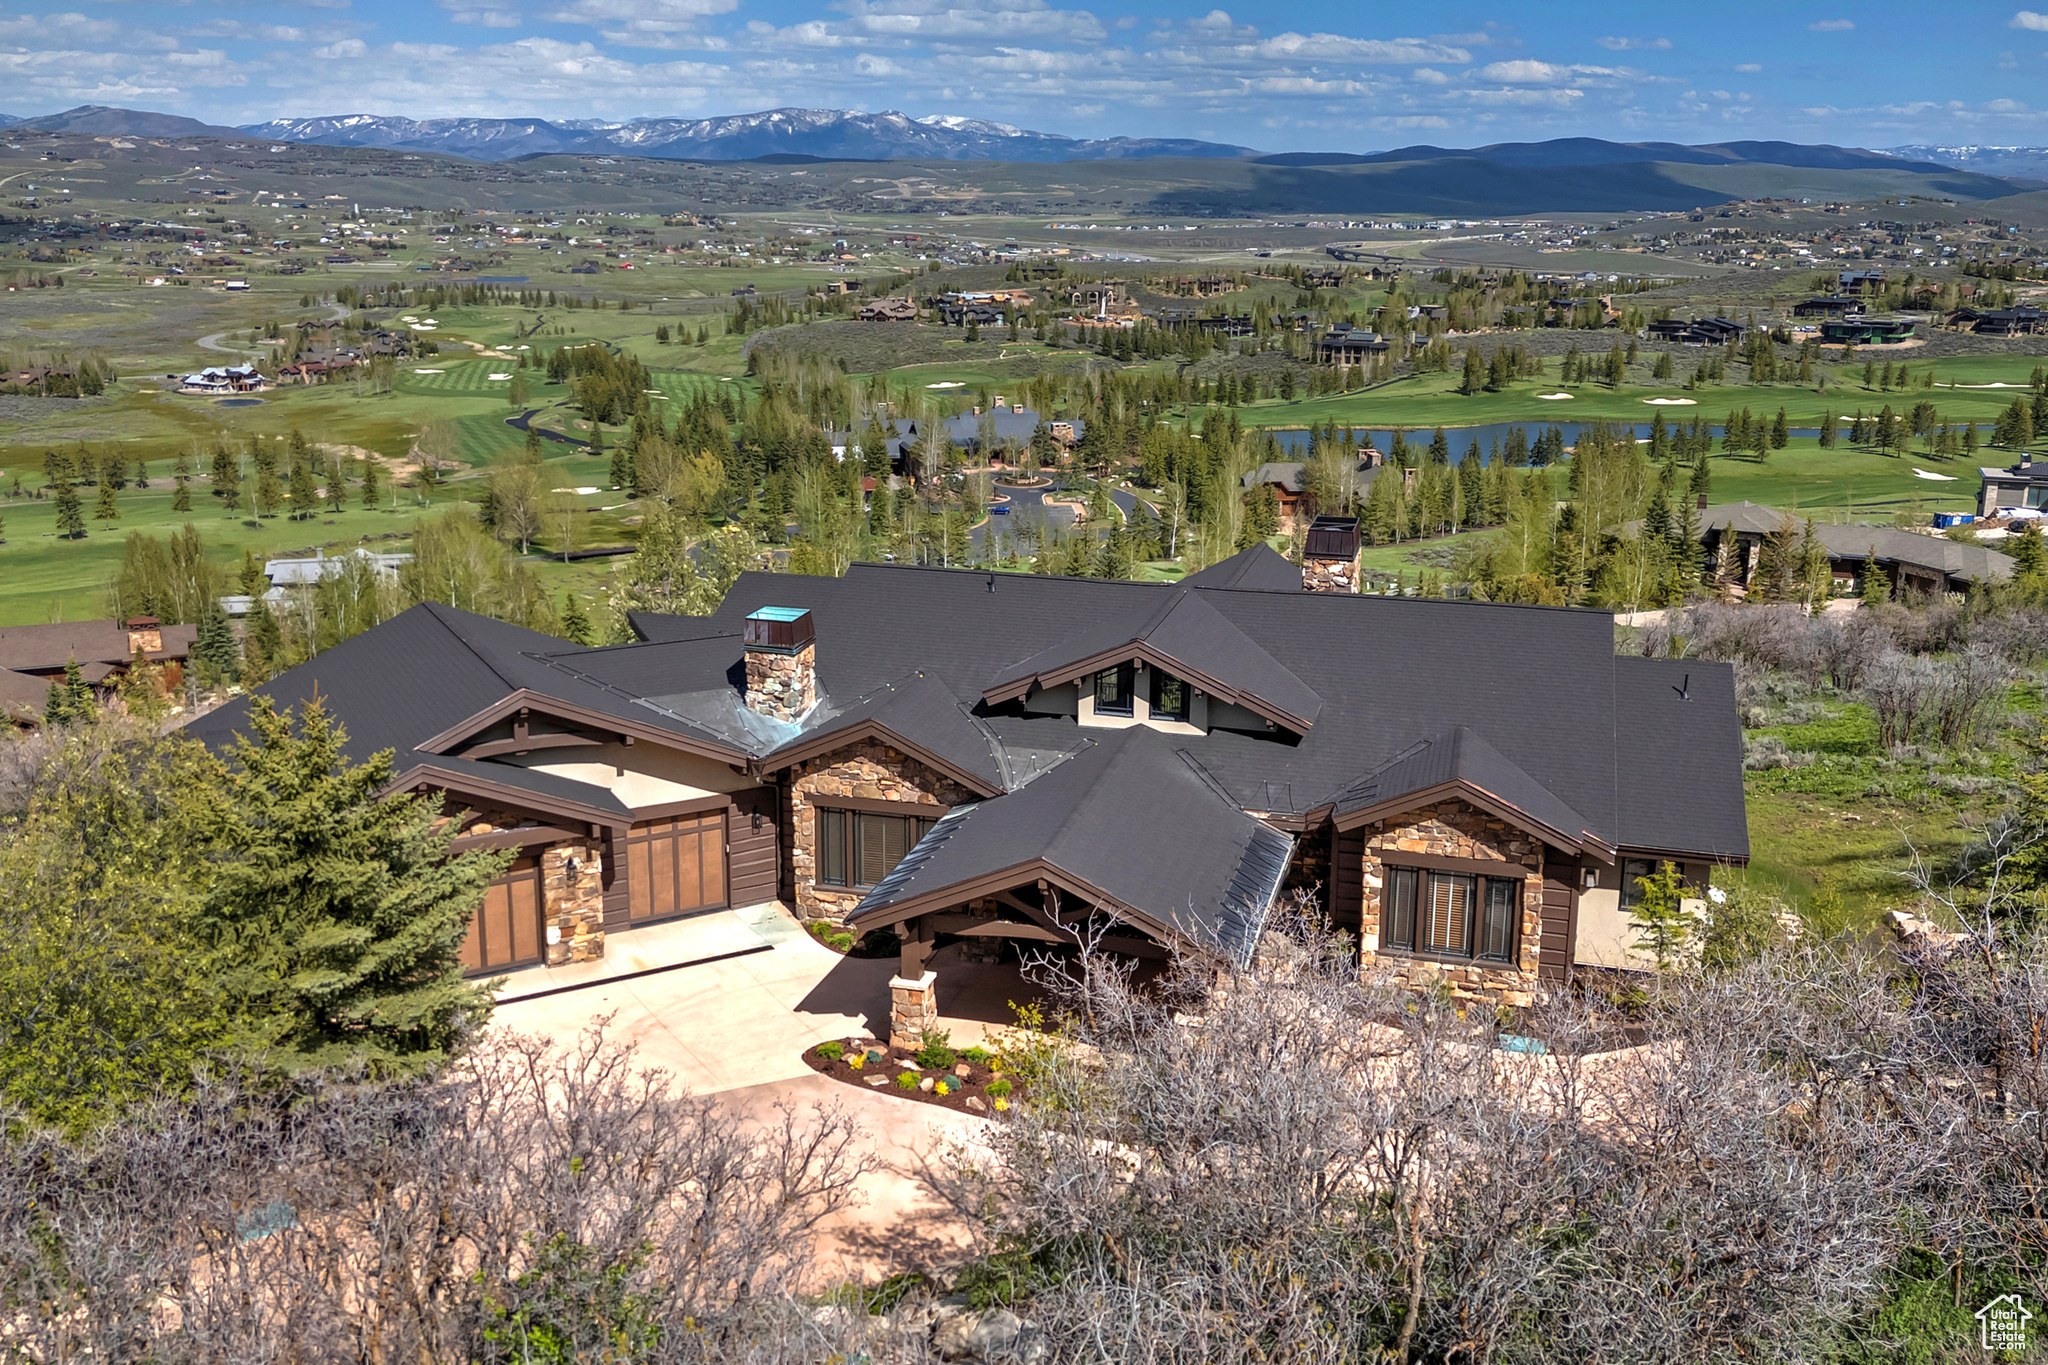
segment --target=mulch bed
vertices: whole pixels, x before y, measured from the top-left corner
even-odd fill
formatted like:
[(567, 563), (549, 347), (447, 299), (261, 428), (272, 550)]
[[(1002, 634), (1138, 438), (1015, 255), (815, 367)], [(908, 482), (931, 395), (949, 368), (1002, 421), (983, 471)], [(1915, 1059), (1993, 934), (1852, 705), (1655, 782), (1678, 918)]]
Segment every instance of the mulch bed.
[[(1004, 1112), (986, 1092), (991, 1082), (1008, 1078), (1014, 1088), (1002, 1099), (1012, 1107), (1023, 1097), (1023, 1087), (988, 1064), (959, 1058), (953, 1067), (942, 1069), (919, 1068), (913, 1055), (914, 1049), (892, 1048), (889, 1044), (866, 1038), (836, 1040), (844, 1054), (836, 1059), (823, 1055), (833, 1047), (830, 1041), (805, 1050), (804, 1063), (821, 1075), (868, 1090), (985, 1117), (994, 1117)], [(904, 1089), (898, 1077), (915, 1073), (919, 1084)], [(949, 1093), (938, 1091), (942, 1081)]]

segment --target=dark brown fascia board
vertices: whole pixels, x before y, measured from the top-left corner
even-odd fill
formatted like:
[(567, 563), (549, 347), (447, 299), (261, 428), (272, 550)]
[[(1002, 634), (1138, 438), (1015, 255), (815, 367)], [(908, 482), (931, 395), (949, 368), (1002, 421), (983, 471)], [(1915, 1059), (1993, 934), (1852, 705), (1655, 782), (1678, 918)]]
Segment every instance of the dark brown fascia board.
[(480, 731), (523, 709), (604, 733), (631, 736), (680, 751), (729, 763), (745, 763), (749, 755), (735, 747), (684, 735), (648, 723), (611, 716), (526, 689), (520, 689), (415, 747), (421, 751), (438, 754), (445, 753)]
[(1275, 724), (1305, 735), (1314, 722), (1291, 714), (1250, 693), (1240, 691), (1141, 641), (1133, 641), (1048, 672), (1036, 673), (984, 691), (983, 700), (992, 705), (1027, 697), (1034, 687), (1057, 686), (1135, 657), (1198, 686), (1204, 693), (1228, 703), (1243, 706)]
[(1457, 779), (1412, 792), (1406, 793), (1334, 817), (1334, 828), (1341, 833), (1454, 796), (1554, 845), (1574, 853), (1590, 854), (1602, 862), (1613, 862), (1614, 847), (1588, 833), (1568, 834), (1552, 827), (1470, 782)]
[(517, 754), (535, 750), (580, 747), (600, 747), (604, 741), (579, 734), (559, 733), (544, 733), (520, 738), (484, 741), (462, 750), (457, 756), (473, 760), (480, 760), (508, 753)]
[(409, 791), (423, 785), (430, 785), (444, 792), (460, 796), (478, 796), (513, 807), (552, 816), (566, 817), (582, 824), (625, 825), (631, 817), (616, 812), (534, 792), (527, 789), (449, 770), (429, 762), (416, 764), (398, 775), (384, 790), (388, 793)]
[(875, 740), (899, 749), (984, 798), (1002, 794), (1003, 788), (992, 786), (984, 779), (957, 766), (869, 718), (842, 729), (820, 734), (800, 744), (775, 751), (758, 764), (762, 773), (774, 772), (864, 740)]
[(1724, 852), (1710, 852), (1667, 849), (1651, 849), (1630, 845), (1616, 847), (1616, 858), (1627, 857), (1638, 857), (1677, 862), (1698, 861), (1733, 867), (1746, 867), (1751, 860), (1748, 854), (1735, 854)]
[(1163, 944), (1177, 940), (1198, 951), (1215, 956), (1215, 950), (1171, 924), (1165, 923), (1100, 891), (1043, 859), (1035, 859), (964, 882), (943, 886), (865, 916), (856, 911), (848, 917), (864, 930), (889, 926), (984, 896), (992, 896), (1023, 884), (1043, 881), (1089, 905), (1105, 907), (1113, 916)]

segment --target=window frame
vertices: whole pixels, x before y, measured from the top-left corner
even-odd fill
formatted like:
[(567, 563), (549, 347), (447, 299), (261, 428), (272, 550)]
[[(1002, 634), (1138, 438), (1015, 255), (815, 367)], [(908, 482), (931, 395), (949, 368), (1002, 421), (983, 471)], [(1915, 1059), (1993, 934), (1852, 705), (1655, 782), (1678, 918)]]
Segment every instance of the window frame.
[[(1093, 712), (1098, 716), (1135, 717), (1136, 662), (1126, 662), (1099, 671), (1094, 675), (1093, 694)], [(1122, 699), (1120, 703), (1105, 705), (1102, 700), (1104, 679), (1114, 677), (1117, 689)]]
[[(1150, 682), (1148, 702), (1151, 718), (1184, 722), (1189, 719), (1193, 689), (1186, 680), (1155, 667), (1149, 670)], [(1167, 706), (1160, 700), (1168, 685), (1176, 686), (1181, 697), (1177, 708)]]
[[(1417, 958), (1454, 963), (1518, 966), (1524, 879), (1394, 862), (1384, 862), (1380, 898), (1380, 949)], [(1437, 880), (1465, 883), (1463, 915), (1456, 928), (1466, 951), (1430, 944), (1430, 907), (1435, 903)]]
[[(1658, 870), (1659, 860), (1646, 858), (1623, 858), (1620, 862), (1620, 894), (1619, 907), (1625, 915), (1642, 903), (1643, 893), (1638, 883), (1638, 878), (1654, 876)], [(1640, 873), (1634, 870), (1640, 868)]]
[[(813, 804), (814, 883), (819, 887), (835, 891), (866, 892), (888, 877), (945, 812), (919, 803), (889, 803), (902, 809), (881, 811), (820, 801)], [(902, 823), (902, 852), (873, 880), (860, 880), (863, 827), (867, 821)], [(886, 857), (886, 831), (881, 836)]]

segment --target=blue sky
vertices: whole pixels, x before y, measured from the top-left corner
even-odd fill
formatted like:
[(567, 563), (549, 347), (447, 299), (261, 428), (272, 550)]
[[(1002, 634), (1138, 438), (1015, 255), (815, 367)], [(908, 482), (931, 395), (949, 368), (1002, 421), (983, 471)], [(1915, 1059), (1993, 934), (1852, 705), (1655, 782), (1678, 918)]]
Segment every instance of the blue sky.
[(1083, 6), (1060, 0), (838, 0), (824, 5), (752, 0), (60, 0), (49, 6), (5, 0), (0, 9), (0, 111), (30, 115), (92, 102), (171, 111), (229, 124), (286, 114), (529, 115), (558, 119), (730, 114), (793, 105), (980, 117), (1073, 136), (1194, 136), (1272, 149), (1366, 150), (1423, 142), (1455, 145), (1573, 135), (1700, 142), (1753, 137), (1872, 146), (1917, 142), (2048, 145), (2048, 13), (1966, 2), (1635, 4), (1485, 2), (1438, 5), (1272, 3), (1215, 9), (1160, 0)]

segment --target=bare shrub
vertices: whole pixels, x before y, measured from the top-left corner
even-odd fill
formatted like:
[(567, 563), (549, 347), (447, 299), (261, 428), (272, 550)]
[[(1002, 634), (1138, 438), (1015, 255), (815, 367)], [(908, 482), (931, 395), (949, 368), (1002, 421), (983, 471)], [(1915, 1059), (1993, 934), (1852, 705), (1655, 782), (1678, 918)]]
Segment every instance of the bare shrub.
[(2048, 610), (2030, 606), (2014, 606), (1975, 617), (1969, 624), (1967, 638), (1969, 645), (1985, 647), (2021, 666), (2033, 666), (2048, 654)]
[(224, 1084), (205, 1087), (191, 1104), (162, 1106), (80, 1143), (17, 1128), (0, 1149), (0, 1277), (13, 1303), (41, 1306), (16, 1318), (14, 1343), (35, 1359), (470, 1361), (525, 1357), (522, 1342), (549, 1335), (574, 1359), (630, 1345), (632, 1359), (716, 1358), (723, 1335), (808, 1330), (796, 1316), (780, 1327), (752, 1306), (787, 1304), (806, 1269), (810, 1234), (820, 1219), (847, 1206), (868, 1161), (855, 1153), (853, 1124), (834, 1108), (751, 1126), (715, 1102), (682, 1094), (603, 1037), (600, 1026), (560, 1051), (540, 1039), (495, 1035), (439, 1079), (405, 1084), (312, 1082), (283, 1097)]
[(1878, 725), (1880, 746), (1888, 749), (1906, 742), (1912, 737), (1921, 716), (1930, 706), (1937, 684), (1934, 667), (1930, 661), (1892, 649), (1884, 652), (1866, 669), (1859, 695), (1873, 709)]
[(1744, 741), (1743, 768), (1752, 771), (1798, 768), (1811, 765), (1818, 756), (1810, 751), (1791, 751), (1780, 736), (1765, 735)]
[(994, 1158), (958, 1173), (953, 1196), (985, 1223), (985, 1251), (1011, 1272), (1062, 1361), (1202, 1361), (1812, 1359), (1860, 1311), (1901, 1244), (1904, 1210), (1939, 1153), (1874, 1092), (1870, 1060), (1901, 1022), (1881, 974), (1863, 961), (1809, 954), (1765, 959), (1716, 977), (1672, 982), (1659, 1043), (1615, 1055), (1612, 1025), (1568, 998), (1537, 1002), (1517, 1025), (1550, 1041), (1542, 1058), (1498, 1051), (1488, 1007), (1349, 981), (1341, 957), (1275, 982), (1182, 963), (1159, 995), (1140, 995), (1119, 972), (1095, 970), (1057, 984), (1075, 1048), (1042, 1079), (1032, 1104), (991, 1135)]

